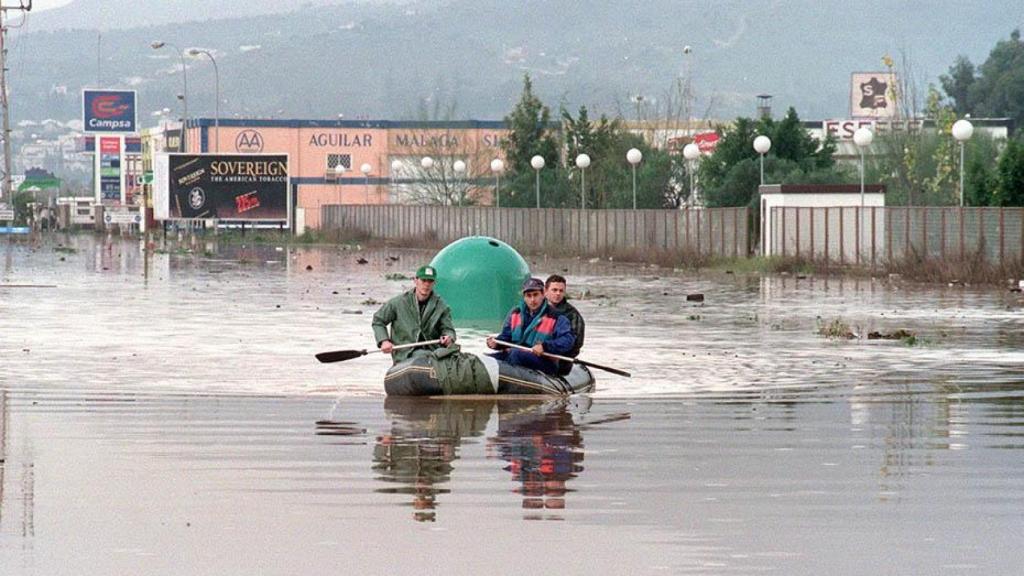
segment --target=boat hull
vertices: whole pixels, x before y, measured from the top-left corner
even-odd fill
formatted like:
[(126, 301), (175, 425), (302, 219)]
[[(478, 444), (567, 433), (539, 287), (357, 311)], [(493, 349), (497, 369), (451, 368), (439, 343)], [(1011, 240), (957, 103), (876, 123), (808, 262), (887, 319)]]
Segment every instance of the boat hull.
[[(574, 365), (571, 372), (564, 377), (552, 376), (539, 371), (509, 364), (487, 356), (478, 356), (485, 366), (490, 376), (492, 390), (483, 391), (477, 390), (477, 394), (488, 395), (535, 395), (566, 396), (574, 394), (593, 392), (596, 380), (590, 370), (581, 365)], [(394, 365), (385, 375), (385, 391), (390, 396), (442, 396), (450, 394), (437, 378), (429, 357), (417, 356)]]

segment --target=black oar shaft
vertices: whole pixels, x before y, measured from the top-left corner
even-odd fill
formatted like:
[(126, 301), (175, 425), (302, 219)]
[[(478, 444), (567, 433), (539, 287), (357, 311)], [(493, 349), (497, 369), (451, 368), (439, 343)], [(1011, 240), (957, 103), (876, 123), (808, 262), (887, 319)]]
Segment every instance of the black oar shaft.
[[(627, 377), (631, 377), (630, 373), (625, 371), (570, 357), (544, 352), (541, 355), (555, 359), (578, 364), (599, 369), (623, 376)], [(526, 351), (532, 351), (532, 348), (529, 347), (495, 339), (495, 342), (501, 345)]]

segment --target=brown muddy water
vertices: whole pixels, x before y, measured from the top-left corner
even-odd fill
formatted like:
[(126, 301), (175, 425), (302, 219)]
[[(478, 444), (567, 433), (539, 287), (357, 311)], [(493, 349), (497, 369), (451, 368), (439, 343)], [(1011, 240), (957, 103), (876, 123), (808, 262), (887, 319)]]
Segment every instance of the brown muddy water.
[[(630, 371), (632, 380), (599, 373), (597, 394), (565, 400), (406, 401), (383, 398), (381, 377), (389, 361), (374, 355), (330, 366), (316, 363), (315, 351), (373, 346), (368, 322), (376, 304), (406, 288), (410, 280), (388, 280), (386, 274), (408, 274), (433, 255), (425, 252), (197, 245), (195, 254), (143, 252), (137, 242), (80, 237), (0, 246), (0, 574), (519, 574), (523, 572), (573, 574), (1018, 574), (1024, 505), (1024, 313), (1020, 294), (991, 288), (925, 287), (889, 281), (682, 273), (613, 263), (531, 259), (534, 274), (565, 273), (589, 326), (583, 357)], [(858, 334), (909, 330), (917, 341), (835, 340), (818, 335), (818, 325), (837, 319)], [(484, 331), (461, 331), (460, 338), (469, 350), (481, 350)], [(692, 293), (705, 294), (703, 305), (685, 302)]]

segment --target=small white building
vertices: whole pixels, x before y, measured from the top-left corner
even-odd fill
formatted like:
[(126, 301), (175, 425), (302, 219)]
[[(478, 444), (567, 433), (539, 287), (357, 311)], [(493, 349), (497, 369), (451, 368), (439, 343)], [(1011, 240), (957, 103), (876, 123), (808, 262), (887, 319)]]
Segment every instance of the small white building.
[(869, 263), (885, 254), (885, 186), (879, 184), (865, 185), (862, 193), (860, 184), (829, 184), (783, 185), (760, 185), (760, 253), (764, 256), (794, 256), (812, 259), (828, 257), (831, 261)]

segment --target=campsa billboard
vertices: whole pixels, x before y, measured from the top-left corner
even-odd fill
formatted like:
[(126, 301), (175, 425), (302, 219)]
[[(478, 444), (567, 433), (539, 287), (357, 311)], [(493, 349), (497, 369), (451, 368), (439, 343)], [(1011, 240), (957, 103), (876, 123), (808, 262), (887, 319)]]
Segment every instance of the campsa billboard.
[(171, 219), (194, 218), (233, 221), (289, 221), (288, 155), (216, 154), (170, 154), (167, 158), (167, 217)]
[(121, 90), (83, 90), (83, 120), (85, 132), (130, 133), (137, 133), (136, 100), (136, 92)]

